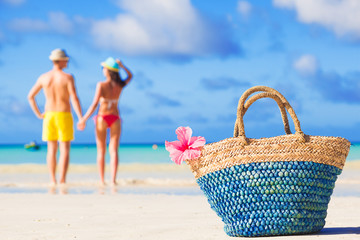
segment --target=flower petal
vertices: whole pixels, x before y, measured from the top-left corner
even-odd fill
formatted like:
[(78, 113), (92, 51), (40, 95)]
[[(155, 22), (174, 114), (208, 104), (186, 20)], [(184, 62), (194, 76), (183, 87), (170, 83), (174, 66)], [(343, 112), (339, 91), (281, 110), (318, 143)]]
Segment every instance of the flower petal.
[(189, 147), (192, 148), (196, 148), (201, 147), (205, 145), (206, 141), (204, 137), (197, 137), (193, 136), (195, 137), (191, 137), (189, 144)]
[(183, 158), (183, 152), (186, 150), (181, 149), (182, 144), (178, 141), (175, 141), (171, 142), (165, 141), (165, 147), (168, 152), (169, 150), (171, 160), (175, 162), (175, 163), (180, 165)]
[(184, 152), (180, 152), (180, 154), (176, 156), (175, 156), (172, 158), (170, 159), (173, 161), (177, 164), (180, 165), (186, 158), (184, 156)]
[(196, 149), (188, 149), (183, 153), (184, 157), (184, 159), (192, 160), (197, 158), (200, 157), (201, 153), (201, 150), (198, 148), (194, 148)]
[(165, 141), (165, 146), (166, 150), (170, 152), (170, 153), (174, 150), (178, 150), (182, 151), (182, 152), (186, 150), (187, 146), (182, 144), (180, 141), (173, 141), (171, 142)]
[(192, 129), (189, 127), (180, 127), (176, 129), (177, 137), (179, 141), (175, 141), (171, 142), (165, 141), (165, 147), (168, 152), (169, 150), (171, 160), (180, 165), (183, 161), (188, 159), (190, 160), (198, 158), (201, 156), (201, 147), (205, 145), (205, 138), (201, 137), (192, 137)]
[(189, 127), (178, 127), (176, 130), (177, 137), (180, 141), (183, 144), (187, 146), (188, 146), (191, 138), (192, 133), (192, 129)]

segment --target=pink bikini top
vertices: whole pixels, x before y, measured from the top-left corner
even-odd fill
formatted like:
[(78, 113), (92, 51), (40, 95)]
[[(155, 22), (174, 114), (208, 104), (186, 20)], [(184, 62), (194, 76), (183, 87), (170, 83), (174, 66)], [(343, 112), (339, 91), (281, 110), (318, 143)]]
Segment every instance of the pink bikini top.
[(100, 103), (105, 102), (109, 103), (108, 104), (107, 109), (110, 109), (114, 103), (115, 106), (116, 105), (118, 104), (118, 100), (120, 99), (109, 99), (102, 97), (100, 99)]

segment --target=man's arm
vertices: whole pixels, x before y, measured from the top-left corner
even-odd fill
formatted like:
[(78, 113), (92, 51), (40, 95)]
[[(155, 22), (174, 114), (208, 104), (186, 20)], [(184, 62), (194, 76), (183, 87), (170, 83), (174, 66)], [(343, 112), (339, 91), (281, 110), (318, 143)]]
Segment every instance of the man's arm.
[(28, 101), (32, 110), (39, 119), (42, 119), (43, 117), (43, 115), (40, 110), (36, 102), (35, 97), (39, 92), (42, 88), (41, 79), (40, 77), (34, 85), (29, 92), (28, 97)]
[(96, 87), (96, 89), (93, 101), (91, 105), (89, 107), (87, 111), (83, 117), (84, 118), (80, 119), (77, 125), (78, 129), (80, 130), (84, 130), (85, 126), (86, 126), (86, 122), (92, 114), (93, 114), (97, 107), (101, 96), (101, 86), (99, 82)]
[(70, 80), (68, 85), (68, 89), (71, 100), (72, 105), (79, 120), (80, 119), (82, 118), (82, 112), (79, 99), (77, 95), (76, 89), (75, 87), (74, 78), (71, 76), (70, 75)]

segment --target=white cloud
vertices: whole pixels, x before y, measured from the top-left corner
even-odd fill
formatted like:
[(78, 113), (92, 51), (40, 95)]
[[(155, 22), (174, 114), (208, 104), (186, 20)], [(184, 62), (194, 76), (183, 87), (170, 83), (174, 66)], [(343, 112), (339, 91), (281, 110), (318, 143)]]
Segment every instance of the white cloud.
[(273, 0), (274, 5), (277, 6), (282, 7), (286, 7), (290, 8), (295, 6), (294, 1), (292, 0)]
[(18, 100), (17, 97), (13, 96), (6, 96), (2, 95), (0, 98), (0, 113), (8, 114), (13, 115), (26, 115), (30, 113), (31, 113), (31, 111), (27, 104)]
[(293, 65), (293, 66), (301, 75), (310, 76), (316, 74), (316, 73), (318, 70), (318, 63), (316, 58), (312, 55), (306, 54), (308, 55), (302, 55), (300, 58), (296, 59)]
[(338, 36), (342, 36), (350, 34), (360, 39), (360, 1), (358, 0), (287, 0), (273, 0), (274, 6), (292, 9), (294, 9), (297, 13), (299, 21), (306, 23), (314, 23), (322, 25), (331, 30), (335, 32)]
[(225, 36), (226, 31), (220, 30), (208, 23), (196, 10), (191, 4), (189, 0), (149, 0), (145, 1), (139, 0), (119, 0), (118, 4), (125, 13), (118, 14), (115, 19), (107, 19), (94, 22), (92, 32), (96, 45), (103, 48), (113, 49), (126, 54), (135, 55), (180, 56), (186, 57), (193, 56), (203, 56), (215, 54), (223, 55), (236, 54), (239, 49), (229, 40), (229, 36)]
[(46, 21), (42, 20), (26, 18), (20, 18), (12, 20), (9, 24), (9, 27), (13, 30), (19, 32), (52, 32), (62, 34), (71, 34), (73, 31), (73, 24), (71, 20), (67, 16), (67, 15), (61, 12), (50, 12)]
[(48, 25), (46, 22), (39, 20), (32, 19), (26, 18), (23, 18), (19, 19), (15, 19), (11, 21), (9, 25), (12, 30), (20, 32), (31, 32), (33, 31), (38, 32), (47, 31), (48, 29)]
[(49, 15), (49, 24), (50, 28), (56, 32), (64, 34), (71, 34), (73, 31), (73, 24), (71, 20), (67, 17), (67, 15), (61, 12), (50, 12)]
[(237, 6), (237, 10), (242, 16), (246, 18), (250, 15), (252, 8), (251, 4), (249, 2), (245, 1), (239, 1)]
[(0, 0), (0, 2), (3, 2), (10, 5), (17, 6), (24, 4), (26, 1), (27, 0)]

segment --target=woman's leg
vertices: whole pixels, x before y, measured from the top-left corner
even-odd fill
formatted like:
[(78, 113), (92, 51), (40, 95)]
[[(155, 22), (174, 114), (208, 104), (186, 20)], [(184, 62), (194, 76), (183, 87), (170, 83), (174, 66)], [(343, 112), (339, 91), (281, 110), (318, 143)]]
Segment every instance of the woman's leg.
[(121, 132), (121, 122), (122, 121), (118, 120), (112, 124), (110, 128), (110, 133), (109, 152), (110, 156), (111, 174), (111, 178), (112, 184), (116, 185), (116, 179), (118, 164), (119, 160), (118, 153), (119, 143)]
[(48, 141), (47, 144), (47, 164), (49, 169), (51, 180), (51, 184), (55, 185), (56, 183), (56, 162), (57, 149), (58, 145), (57, 141)]
[(103, 186), (105, 183), (104, 179), (105, 165), (106, 142), (106, 135), (107, 125), (105, 121), (100, 117), (97, 117), (96, 128), (96, 135), (97, 155), (97, 161), (100, 177), (100, 181)]

